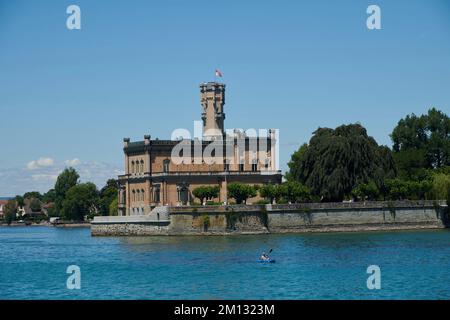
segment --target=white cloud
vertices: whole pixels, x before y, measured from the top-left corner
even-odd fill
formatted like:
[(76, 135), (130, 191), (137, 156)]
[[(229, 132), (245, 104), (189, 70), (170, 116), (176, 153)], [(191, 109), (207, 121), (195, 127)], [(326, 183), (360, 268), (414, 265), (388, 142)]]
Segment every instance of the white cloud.
[(31, 161), (27, 164), (27, 169), (32, 170), (33, 170), (44, 167), (49, 167), (54, 165), (54, 160), (50, 158), (46, 158), (42, 157), (41, 158)]
[[(55, 182), (58, 176), (64, 169), (67, 165), (66, 161), (54, 163), (52, 159), (43, 161), (38, 159), (28, 166), (24, 167), (10, 168), (0, 168), (0, 196), (13, 196), (17, 194), (23, 194), (29, 191), (38, 191), (43, 193), (54, 187)], [(107, 163), (103, 162), (93, 161), (81, 162), (75, 167), (80, 176), (80, 182), (92, 182), (96, 184), (99, 189), (103, 187), (108, 179), (115, 178), (119, 175), (124, 173), (121, 165)], [(71, 164), (77, 163), (73, 159)]]
[(69, 160), (64, 161), (65, 165), (72, 167), (79, 165), (81, 163), (79, 159), (77, 158), (73, 158), (75, 159)]
[(56, 181), (58, 176), (57, 174), (34, 174), (33, 176), (32, 174), (32, 179), (35, 181)]

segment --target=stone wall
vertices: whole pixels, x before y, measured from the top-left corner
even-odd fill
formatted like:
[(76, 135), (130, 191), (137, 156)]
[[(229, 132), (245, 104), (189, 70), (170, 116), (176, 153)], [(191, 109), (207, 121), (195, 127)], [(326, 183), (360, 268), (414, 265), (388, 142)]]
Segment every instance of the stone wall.
[(135, 217), (100, 217), (92, 222), (92, 235), (189, 235), (245, 234), (301, 232), (357, 231), (444, 228), (449, 225), (449, 216), (445, 205), (429, 201), (404, 201), (400, 202), (331, 203), (315, 203), (291, 205), (247, 205), (225, 206), (179, 207), (170, 207), (170, 220), (150, 220), (149, 216)]
[(118, 216), (104, 217), (95, 217), (94, 221), (91, 222), (91, 236), (139, 236), (162, 235), (168, 235), (170, 220), (154, 220), (153, 217), (142, 215), (144, 216), (126, 216), (122, 217)]
[(379, 203), (372, 203), (365, 206), (357, 207), (358, 206), (350, 207), (340, 206), (325, 208), (309, 207), (305, 207), (300, 211), (290, 210), (286, 210), (282, 208), (269, 213), (268, 218), (269, 231), (277, 233), (283, 232), (356, 231), (406, 229), (443, 228), (446, 226), (448, 218), (444, 217), (444, 210), (442, 208), (430, 203), (408, 204), (404, 204), (398, 203), (392, 206), (382, 205)]

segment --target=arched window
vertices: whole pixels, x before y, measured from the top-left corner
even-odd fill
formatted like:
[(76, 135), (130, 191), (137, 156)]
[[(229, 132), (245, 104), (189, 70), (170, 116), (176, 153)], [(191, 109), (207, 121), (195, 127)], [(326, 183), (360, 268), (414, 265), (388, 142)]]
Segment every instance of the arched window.
[(171, 160), (167, 159), (165, 161), (164, 159), (163, 166), (163, 172), (165, 173), (169, 173), (169, 169), (170, 161)]
[(140, 165), (140, 172), (143, 173), (144, 173), (144, 162), (145, 161), (141, 160)]
[(133, 190), (132, 193), (132, 201), (135, 201), (136, 200), (135, 195), (136, 197), (135, 190)]
[(133, 160), (131, 163), (131, 173), (134, 173), (135, 169), (135, 163)]
[(141, 193), (142, 202), (143, 201), (145, 201), (145, 192), (142, 188)]

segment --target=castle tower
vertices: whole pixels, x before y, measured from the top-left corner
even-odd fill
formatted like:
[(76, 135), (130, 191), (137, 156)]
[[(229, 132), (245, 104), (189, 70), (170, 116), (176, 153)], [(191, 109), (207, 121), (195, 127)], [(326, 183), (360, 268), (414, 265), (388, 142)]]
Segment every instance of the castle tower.
[(202, 115), (203, 125), (203, 138), (208, 139), (213, 139), (224, 136), (224, 124), (225, 114), (223, 109), (225, 102), (225, 85), (217, 82), (208, 82), (200, 85), (201, 102), (203, 109)]

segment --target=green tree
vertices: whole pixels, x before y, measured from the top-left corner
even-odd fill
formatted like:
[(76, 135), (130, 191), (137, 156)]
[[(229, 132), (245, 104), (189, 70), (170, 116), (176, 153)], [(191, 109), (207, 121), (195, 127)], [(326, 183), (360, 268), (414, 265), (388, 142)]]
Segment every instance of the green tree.
[(450, 192), (450, 175), (448, 175), (443, 173), (439, 173), (434, 175), (432, 183), (432, 194), (434, 199), (438, 200), (442, 200), (447, 199), (448, 195)]
[(267, 184), (260, 187), (259, 192), (260, 196), (268, 200), (272, 205), (277, 197), (277, 185), (271, 184)]
[(219, 192), (220, 190), (218, 186), (202, 186), (195, 188), (192, 192), (193, 196), (199, 199), (202, 204), (207, 200), (213, 199), (218, 197), (219, 196)]
[(318, 196), (324, 201), (342, 201), (345, 197), (349, 196), (358, 183), (366, 183), (372, 180), (380, 186), (386, 178), (392, 178), (396, 176), (395, 164), (389, 148), (383, 146), (379, 146), (373, 138), (368, 136), (365, 128), (358, 124), (341, 125), (335, 129), (323, 128), (316, 130), (307, 147), (302, 146), (297, 155), (291, 159), (290, 169), (289, 174), (290, 179), (299, 182), (308, 188), (313, 196)]
[(230, 183), (227, 188), (228, 190), (228, 196), (235, 199), (237, 204), (247, 203), (246, 202), (249, 197), (250, 198), (254, 197), (258, 194), (254, 186), (245, 184), (238, 183), (234, 182), (235, 183)]
[(23, 207), (25, 204), (25, 200), (23, 196), (17, 195), (15, 198), (17, 206), (19, 207)]
[(385, 181), (387, 198), (390, 200), (400, 200), (407, 199), (409, 192), (409, 187), (407, 182), (401, 179), (397, 178), (395, 179), (388, 179)]
[(45, 203), (51, 203), (55, 202), (56, 198), (56, 194), (55, 189), (50, 189), (49, 191), (42, 196), (42, 201)]
[(308, 144), (304, 143), (306, 144), (301, 145), (299, 149), (292, 154), (291, 159), (288, 163), (289, 170), (290, 171), (286, 172), (285, 177), (287, 181), (294, 181), (298, 180), (298, 177), (300, 177), (301, 171), (301, 164), (302, 164), (304, 160), (305, 154), (307, 152)]
[(372, 181), (369, 181), (371, 182), (358, 184), (356, 188), (353, 189), (352, 194), (355, 198), (365, 201), (366, 200), (372, 200), (370, 201), (376, 200), (380, 194), (380, 193), (376, 184)]
[(118, 197), (116, 196), (111, 202), (109, 208), (109, 215), (112, 216), (117, 216), (118, 214)]
[(55, 193), (55, 208), (58, 213), (63, 209), (63, 202), (69, 189), (77, 185), (79, 177), (79, 175), (74, 168), (71, 167), (64, 169), (64, 170), (58, 177), (54, 187)]
[(419, 117), (414, 114), (408, 115), (403, 119), (398, 122), (391, 135), (395, 157), (400, 174), (405, 177), (413, 178), (425, 168), (439, 168), (450, 165), (450, 118), (444, 113), (432, 107), (427, 114)]
[(36, 199), (41, 200), (42, 198), (42, 194), (41, 196), (40, 192), (34, 191), (30, 192), (28, 192), (23, 195), (23, 198), (26, 199)]
[(4, 207), (4, 218), (8, 225), (9, 225), (13, 222), (12, 221), (16, 220), (17, 209), (17, 205), (16, 200), (9, 200)]
[(98, 207), (99, 193), (96, 187), (93, 183), (82, 183), (74, 186), (69, 189), (66, 193), (62, 206), (62, 215), (66, 220), (79, 221), (84, 220), (84, 216), (93, 214), (97, 213)]
[(30, 202), (30, 208), (32, 211), (33, 212), (40, 212), (42, 209), (41, 203), (39, 199), (35, 198), (32, 198)]
[(119, 185), (118, 184), (118, 180), (113, 179), (109, 179), (106, 184), (100, 191), (99, 207), (99, 211), (100, 215), (110, 215), (110, 206), (113, 200), (117, 198)]
[(309, 189), (305, 186), (297, 181), (289, 181), (282, 184), (277, 187), (277, 201), (282, 198), (291, 203), (307, 202), (310, 201), (311, 195)]

